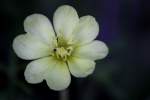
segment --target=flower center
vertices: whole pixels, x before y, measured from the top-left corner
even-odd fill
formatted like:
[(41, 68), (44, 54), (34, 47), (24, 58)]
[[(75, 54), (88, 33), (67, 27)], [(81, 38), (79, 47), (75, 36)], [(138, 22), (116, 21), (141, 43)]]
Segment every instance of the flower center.
[(73, 48), (71, 47), (66, 48), (62, 47), (58, 47), (53, 50), (54, 54), (53, 56), (54, 56), (58, 59), (63, 61), (67, 61), (67, 58), (71, 55)]
[(67, 61), (67, 60), (71, 55), (73, 51), (74, 46), (73, 45), (72, 38), (66, 39), (65, 39), (63, 35), (62, 36), (61, 34), (57, 36), (57, 41), (55, 45), (55, 49), (54, 47), (53, 52), (52, 56), (53, 56), (57, 59), (63, 61)]

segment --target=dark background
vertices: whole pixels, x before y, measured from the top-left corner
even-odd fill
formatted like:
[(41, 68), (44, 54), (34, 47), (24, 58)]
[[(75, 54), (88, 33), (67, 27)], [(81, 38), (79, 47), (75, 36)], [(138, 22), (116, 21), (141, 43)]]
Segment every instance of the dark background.
[(105, 59), (97, 61), (97, 65), (95, 70), (93, 74), (86, 78), (76, 78), (72, 77), (72, 82), (68, 89), (69, 91), (69, 99), (72, 100), (150, 100), (150, 1), (148, 0), (0, 0), (0, 100), (59, 100), (59, 92), (54, 91), (49, 89), (45, 82), (38, 84), (29, 84), (25, 81), (23, 73), (29, 61), (22, 60), (16, 57), (16, 56), (12, 49), (12, 42), (15, 37), (19, 34), (24, 33), (23, 24), (24, 19), (29, 15), (35, 13), (40, 13), (46, 15), (52, 21), (53, 14), (57, 7), (64, 4), (68, 4), (76, 8), (78, 12), (79, 16), (81, 16), (89, 14), (95, 17), (99, 23), (100, 27), (100, 31), (98, 39), (104, 41), (108, 46), (110, 51), (108, 56)]

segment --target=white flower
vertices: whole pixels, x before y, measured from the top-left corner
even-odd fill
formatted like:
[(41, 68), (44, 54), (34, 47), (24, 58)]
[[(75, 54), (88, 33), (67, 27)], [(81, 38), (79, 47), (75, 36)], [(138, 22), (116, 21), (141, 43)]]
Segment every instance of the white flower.
[(13, 44), (13, 48), (18, 57), (19, 57), (26, 60), (35, 60), (28, 64), (24, 74), (26, 79), (28, 83), (39, 83), (45, 80), (50, 88), (54, 90), (62, 90), (68, 87), (71, 81), (71, 77), (70, 72), (73, 76), (78, 77), (85, 77), (89, 75), (94, 71), (95, 65), (95, 60), (101, 59), (105, 57), (108, 53), (108, 49), (106, 45), (102, 42), (97, 40), (94, 40), (97, 36), (99, 32), (99, 26), (95, 18), (89, 15), (85, 16), (79, 18), (79, 17), (76, 11), (73, 7), (66, 5), (62, 5), (64, 6), (59, 7), (54, 14), (53, 18), (54, 30), (51, 23), (46, 16), (39, 14), (33, 14), (27, 17), (24, 22), (24, 28), (26, 33), (18, 36), (14, 39)]

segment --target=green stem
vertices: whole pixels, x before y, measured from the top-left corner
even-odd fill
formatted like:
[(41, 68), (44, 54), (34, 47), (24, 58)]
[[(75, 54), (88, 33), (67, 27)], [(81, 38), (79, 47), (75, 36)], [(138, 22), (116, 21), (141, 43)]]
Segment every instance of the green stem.
[(68, 89), (61, 91), (60, 94), (60, 100), (69, 100), (69, 93)]

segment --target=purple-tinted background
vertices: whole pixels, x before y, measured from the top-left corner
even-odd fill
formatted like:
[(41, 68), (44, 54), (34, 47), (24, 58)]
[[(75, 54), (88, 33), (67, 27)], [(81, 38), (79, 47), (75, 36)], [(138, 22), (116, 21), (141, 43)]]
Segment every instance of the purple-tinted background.
[(150, 100), (150, 35), (150, 4), (149, 0), (1, 0), (0, 3), (0, 62), (0, 100), (58, 100), (59, 96), (59, 92), (56, 92), (49, 89), (45, 82), (36, 85), (28, 84), (24, 79), (24, 75), (23, 75), (25, 68), (29, 61), (25, 61), (17, 58), (12, 49), (12, 42), (15, 37), (19, 34), (24, 33), (23, 24), (25, 17), (33, 13), (41, 13), (49, 17), (52, 22), (52, 17), (54, 12), (57, 7), (64, 4), (68, 4), (74, 6), (78, 12), (79, 16), (83, 16), (89, 14), (94, 16), (99, 23), (100, 29), (99, 35), (97, 39), (104, 41), (108, 46), (110, 51), (108, 56), (104, 60), (97, 61), (97, 65), (95, 70), (93, 74), (86, 78), (79, 79), (72, 77), (72, 82), (69, 88), (69, 96), (70, 100)]

